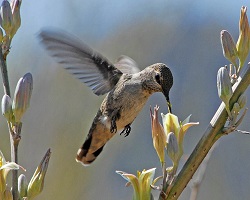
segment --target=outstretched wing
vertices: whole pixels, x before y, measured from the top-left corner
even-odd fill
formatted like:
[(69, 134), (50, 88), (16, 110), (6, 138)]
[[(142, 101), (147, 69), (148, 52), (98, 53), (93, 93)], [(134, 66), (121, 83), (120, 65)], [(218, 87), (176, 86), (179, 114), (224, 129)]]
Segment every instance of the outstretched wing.
[(64, 68), (82, 82), (91, 88), (96, 95), (102, 95), (108, 92), (115, 86), (122, 74), (122, 72), (118, 69), (110, 62), (107, 59), (97, 52), (93, 50), (85, 44), (79, 39), (65, 32), (54, 29), (47, 29), (41, 31), (38, 36), (41, 40), (42, 45), (44, 46), (47, 51), (49, 55), (55, 58), (57, 62), (63, 64)]
[(131, 58), (127, 56), (123, 55), (121, 55), (117, 60), (117, 61), (115, 64), (114, 62), (114, 66), (125, 74), (131, 74), (138, 73), (140, 70), (137, 65), (135, 61)]

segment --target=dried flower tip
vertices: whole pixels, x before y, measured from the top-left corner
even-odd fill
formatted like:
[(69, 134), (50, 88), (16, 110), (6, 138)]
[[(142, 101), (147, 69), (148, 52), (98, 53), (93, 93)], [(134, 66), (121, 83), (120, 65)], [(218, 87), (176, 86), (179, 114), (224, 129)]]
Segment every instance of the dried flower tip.
[(20, 122), (23, 115), (26, 111), (29, 106), (33, 87), (33, 79), (31, 74), (29, 73), (27, 73), (21, 78), (19, 80), (16, 87), (14, 96), (13, 105), (13, 112), (15, 117), (15, 121), (18, 122)]
[(217, 84), (218, 94), (220, 98), (224, 103), (229, 116), (231, 119), (231, 115), (229, 107), (229, 102), (231, 98), (233, 93), (232, 88), (231, 79), (230, 79), (228, 71), (226, 67), (222, 67), (218, 70), (217, 77)]
[(220, 35), (222, 47), (224, 57), (228, 59), (233, 65), (237, 67), (237, 60), (238, 56), (237, 55), (237, 51), (235, 43), (232, 37), (228, 31), (224, 30), (222, 30)]
[(12, 122), (14, 117), (13, 115), (12, 106), (12, 102), (11, 98), (7, 95), (5, 94), (2, 99), (1, 106), (3, 116), (7, 119), (8, 122)]
[(7, 0), (4, 0), (2, 3), (1, 7), (0, 8), (0, 23), (2, 27), (5, 31), (6, 35), (9, 35), (12, 28), (12, 26), (13, 18), (11, 9), (10, 4)]

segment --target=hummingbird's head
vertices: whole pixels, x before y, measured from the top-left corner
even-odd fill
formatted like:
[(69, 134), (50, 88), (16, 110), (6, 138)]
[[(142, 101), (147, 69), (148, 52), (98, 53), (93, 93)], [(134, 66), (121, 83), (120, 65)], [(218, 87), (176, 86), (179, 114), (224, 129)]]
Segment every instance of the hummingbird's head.
[(167, 101), (169, 111), (171, 114), (171, 106), (169, 96), (169, 92), (173, 84), (173, 76), (170, 69), (164, 64), (162, 63), (157, 63), (150, 66), (150, 67), (152, 70), (152, 72), (154, 84), (158, 90), (159, 91), (163, 93)]

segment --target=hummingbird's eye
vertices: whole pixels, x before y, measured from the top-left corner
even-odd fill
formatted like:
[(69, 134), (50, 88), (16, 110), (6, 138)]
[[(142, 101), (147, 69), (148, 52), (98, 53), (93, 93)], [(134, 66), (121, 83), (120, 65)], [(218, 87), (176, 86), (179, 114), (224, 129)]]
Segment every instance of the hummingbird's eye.
[(156, 74), (155, 77), (156, 82), (159, 84), (161, 84), (160, 81), (160, 75), (158, 74)]

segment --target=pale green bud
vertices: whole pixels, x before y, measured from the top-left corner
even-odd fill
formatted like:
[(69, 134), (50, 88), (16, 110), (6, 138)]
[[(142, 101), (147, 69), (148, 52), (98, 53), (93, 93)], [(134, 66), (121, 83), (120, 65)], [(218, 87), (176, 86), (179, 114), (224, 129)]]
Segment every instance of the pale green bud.
[(12, 36), (10, 37), (13, 37), (19, 28), (21, 24), (21, 19), (20, 12), (21, 2), (23, 1), (19, 0), (13, 0), (11, 3), (11, 4), (13, 19), (12, 27), (10, 35)]
[(12, 102), (11, 98), (9, 96), (5, 94), (2, 99), (1, 106), (3, 116), (8, 120), (6, 121), (12, 122), (13, 120)]
[(237, 102), (235, 103), (234, 104), (232, 110), (232, 112), (234, 115), (238, 115), (240, 110), (241, 109), (239, 104)]
[(248, 55), (250, 47), (250, 31), (247, 14), (247, 7), (243, 6), (241, 9), (240, 19), (239, 24), (239, 37), (236, 46), (237, 49), (240, 62), (240, 66), (239, 71), (242, 66), (243, 66), (246, 59)]
[(218, 70), (217, 77), (217, 84), (218, 94), (220, 98), (224, 103), (229, 116), (231, 117), (231, 115), (229, 107), (229, 102), (231, 98), (233, 93), (232, 88), (231, 80), (229, 76), (229, 73), (226, 67), (222, 67)]
[(179, 157), (178, 152), (178, 144), (177, 139), (174, 133), (172, 132), (170, 132), (167, 136), (167, 153), (169, 157), (170, 157), (173, 162), (174, 163), (178, 162)]
[(237, 101), (240, 107), (241, 110), (246, 104), (247, 100), (247, 98), (245, 94), (242, 94), (238, 99)]
[(2, 23), (0, 23), (2, 27), (5, 31), (6, 35), (9, 35), (12, 28), (13, 19), (10, 3), (6, 0), (4, 0), (2, 3), (1, 7), (0, 8), (0, 22)]
[(23, 174), (21, 174), (18, 178), (18, 188), (19, 194), (21, 198), (26, 197), (27, 197), (27, 195), (28, 183), (25, 175)]
[(21, 78), (19, 80), (16, 87), (14, 96), (13, 103), (12, 107), (16, 122), (20, 122), (23, 115), (26, 111), (29, 106), (33, 87), (33, 79), (31, 74), (29, 73), (27, 73)]
[(220, 35), (222, 47), (224, 57), (228, 59), (234, 66), (237, 66), (237, 60), (238, 56), (237, 55), (237, 51), (235, 43), (232, 37), (228, 31), (224, 30), (222, 30)]
[(42, 192), (44, 186), (44, 182), (46, 173), (48, 167), (51, 151), (50, 153), (50, 149), (49, 149), (43, 158), (41, 162), (37, 168), (30, 181), (28, 185), (27, 196), (29, 198), (33, 198)]

